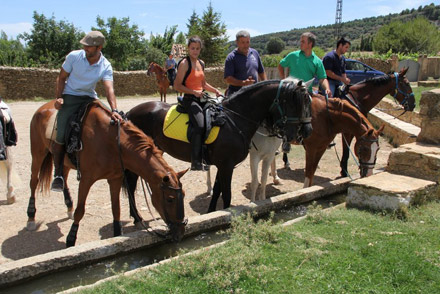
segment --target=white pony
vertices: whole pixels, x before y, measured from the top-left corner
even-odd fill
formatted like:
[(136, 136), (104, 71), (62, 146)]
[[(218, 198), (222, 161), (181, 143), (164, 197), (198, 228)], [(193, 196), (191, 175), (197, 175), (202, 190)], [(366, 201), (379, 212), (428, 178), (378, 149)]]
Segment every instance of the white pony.
[(261, 172), (261, 189), (258, 200), (262, 200), (266, 199), (266, 188), (269, 166), (271, 166), (271, 174), (273, 177), (273, 183), (276, 185), (280, 185), (281, 181), (276, 172), (275, 163), (275, 154), (283, 140), (275, 136), (271, 136), (264, 126), (261, 125), (253, 137), (251, 142), (250, 157), (250, 166), (252, 179), (251, 186), (251, 201), (255, 203), (258, 184), (258, 166), (260, 161), (263, 161)]
[[(0, 161), (0, 177), (4, 183), (6, 178), (7, 188), (7, 203), (12, 205), (15, 201), (15, 195), (13, 182), (19, 181), (18, 175), (13, 172), (13, 166), (12, 153), (9, 147), (5, 147), (6, 160)], [(5, 124), (10, 122), (11, 118), (11, 113), (9, 108), (7, 104), (3, 102), (0, 97), (0, 110), (2, 114)]]

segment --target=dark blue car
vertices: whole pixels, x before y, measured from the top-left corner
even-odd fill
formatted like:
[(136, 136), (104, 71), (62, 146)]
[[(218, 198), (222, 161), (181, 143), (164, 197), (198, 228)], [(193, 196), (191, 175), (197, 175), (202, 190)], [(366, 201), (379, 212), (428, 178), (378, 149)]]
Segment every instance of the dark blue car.
[(346, 59), (346, 74), (349, 79), (350, 79), (351, 83), (351, 84), (355, 84), (368, 78), (385, 75), (386, 74), (369, 66), (359, 61), (351, 59)]

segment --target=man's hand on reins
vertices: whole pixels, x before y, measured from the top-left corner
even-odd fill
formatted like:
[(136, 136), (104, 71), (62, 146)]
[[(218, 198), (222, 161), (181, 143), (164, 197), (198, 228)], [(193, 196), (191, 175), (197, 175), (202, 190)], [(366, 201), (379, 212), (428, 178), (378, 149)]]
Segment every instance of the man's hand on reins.
[(54, 105), (55, 109), (59, 110), (61, 109), (64, 102), (63, 98), (59, 97), (60, 98), (55, 98), (55, 103)]
[(117, 112), (117, 109), (116, 111), (112, 111), (111, 118), (114, 122), (117, 122), (118, 121), (122, 123), (122, 125), (125, 121), (121, 115)]

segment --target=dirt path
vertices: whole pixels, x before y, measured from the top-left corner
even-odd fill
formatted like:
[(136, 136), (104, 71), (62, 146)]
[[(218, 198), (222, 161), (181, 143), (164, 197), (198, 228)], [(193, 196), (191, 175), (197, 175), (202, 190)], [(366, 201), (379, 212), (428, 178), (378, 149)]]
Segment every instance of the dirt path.
[[(37, 210), (36, 219), (39, 224), (37, 231), (32, 232), (26, 231), (27, 211), (27, 205), (30, 194), (29, 186), (31, 161), (29, 135), (29, 126), (32, 115), (45, 102), (12, 102), (8, 104), (11, 107), (19, 138), (18, 145), (12, 148), (15, 171), (21, 177), (21, 182), (15, 187), (17, 202), (11, 206), (6, 204), (6, 184), (2, 182), (0, 190), (0, 220), (1, 226), (0, 237), (1, 249), (0, 264), (6, 262), (36, 255), (65, 248), (65, 240), (72, 222), (67, 216), (62, 194), (53, 192), (44, 197), (38, 195), (36, 202)], [(112, 218), (109, 191), (106, 181), (102, 180), (93, 185), (87, 200), (85, 215), (80, 225), (78, 235), (77, 244), (81, 244), (95, 240), (104, 239), (112, 237)], [(292, 166), (292, 170), (282, 169), (281, 158), (277, 156), (279, 175), (284, 182), (281, 186), (273, 186), (269, 178), (267, 190), (268, 197), (302, 188), (304, 177), (304, 150), (299, 146), (295, 146), (289, 156)], [(188, 217), (205, 213), (211, 197), (206, 194), (206, 175), (201, 172), (188, 172), (182, 179), (183, 186), (186, 193), (185, 212)], [(232, 205), (237, 205), (249, 202), (249, 184), (251, 179), (248, 158), (235, 169), (232, 184)], [(331, 149), (326, 152), (321, 160), (315, 178), (315, 184), (323, 183), (336, 178), (339, 174), (339, 165), (335, 151)], [(121, 217), (125, 233), (135, 230), (132, 221), (129, 216), (127, 197), (121, 196)], [(117, 102), (120, 110), (127, 111), (139, 104), (148, 100), (157, 100), (157, 96), (137, 98), (121, 99)], [(376, 168), (380, 168), (385, 166), (392, 147), (382, 137)], [(177, 171), (188, 168), (190, 164), (172, 158), (165, 153), (165, 160)], [(142, 195), (137, 193), (138, 207), (145, 220), (152, 220)], [(75, 206), (78, 184), (76, 177), (76, 171), (72, 171), (68, 180)], [(354, 162), (351, 158), (349, 164), (349, 170), (352, 175), (359, 174)], [(338, 153), (342, 152), (339, 136), (336, 141)], [(222, 207), (221, 199), (218, 204), (218, 210)], [(176, 102), (171, 97), (167, 102)], [(214, 178), (216, 169), (212, 168)]]

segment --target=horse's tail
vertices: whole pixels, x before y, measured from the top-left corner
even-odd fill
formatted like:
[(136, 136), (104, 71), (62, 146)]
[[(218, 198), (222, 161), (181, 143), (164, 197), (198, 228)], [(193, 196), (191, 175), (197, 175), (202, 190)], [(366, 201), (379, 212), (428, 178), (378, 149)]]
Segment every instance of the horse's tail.
[(39, 179), (36, 192), (37, 191), (41, 191), (42, 195), (47, 195), (50, 189), (51, 182), (52, 178), (53, 160), (52, 154), (48, 151), (45, 157), (42, 162), (39, 173)]

